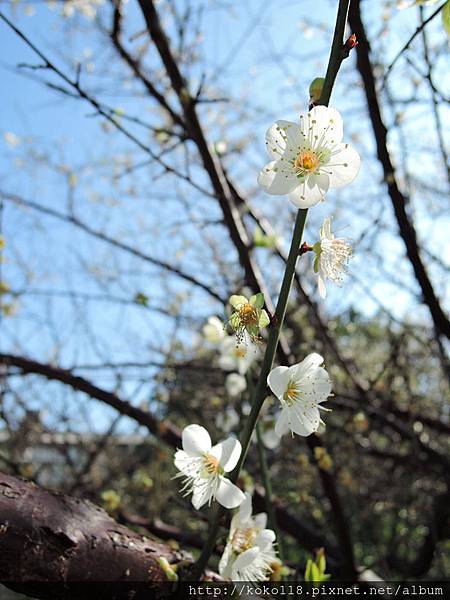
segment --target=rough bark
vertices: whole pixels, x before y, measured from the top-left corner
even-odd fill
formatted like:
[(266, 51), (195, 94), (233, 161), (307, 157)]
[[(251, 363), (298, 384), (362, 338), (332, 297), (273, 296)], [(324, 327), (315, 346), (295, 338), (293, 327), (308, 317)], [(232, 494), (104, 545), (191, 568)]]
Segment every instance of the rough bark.
[[(74, 498), (44, 489), (31, 482), (0, 473), (0, 580), (4, 585), (37, 598), (94, 598), (98, 600), (100, 588), (94, 584), (102, 582), (101, 590), (108, 598), (125, 599), (141, 597), (144, 592), (146, 600), (151, 600), (161, 588), (161, 583), (167, 581), (167, 576), (159, 561), (162, 556), (172, 565), (189, 564), (191, 560), (189, 556), (136, 533), (112, 519), (104, 510), (88, 501)], [(136, 594), (130, 597), (135, 582), (140, 582)]]
[[(25, 357), (0, 353), (0, 364), (18, 368), (23, 373), (41, 375), (52, 381), (59, 381), (77, 391), (83, 392), (92, 398), (99, 400), (114, 408), (121, 414), (128, 416), (145, 427), (162, 441), (174, 448), (182, 448), (181, 432), (174, 424), (168, 421), (161, 422), (149, 413), (132, 405), (121, 398), (116, 394), (105, 390), (94, 385), (89, 381), (57, 366), (39, 362)], [(313, 527), (303, 522), (288, 510), (281, 500), (274, 498), (277, 520), (282, 529), (298, 540), (301, 545), (311, 551), (320, 547), (325, 547), (329, 559), (336, 564), (341, 562), (339, 550), (324, 536), (316, 532)], [(258, 487), (254, 493), (254, 505), (259, 510), (265, 510), (264, 490)]]

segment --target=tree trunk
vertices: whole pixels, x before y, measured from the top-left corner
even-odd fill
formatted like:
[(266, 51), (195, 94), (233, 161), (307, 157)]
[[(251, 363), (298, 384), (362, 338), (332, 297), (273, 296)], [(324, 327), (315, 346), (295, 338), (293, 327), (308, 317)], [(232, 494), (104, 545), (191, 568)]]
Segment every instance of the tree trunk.
[(191, 557), (145, 537), (119, 524), (102, 509), (88, 501), (74, 498), (42, 488), (31, 482), (0, 473), (0, 582), (10, 588), (37, 598), (56, 598), (79, 599), (99, 598), (135, 600), (142, 597), (150, 600), (158, 595), (162, 589), (170, 592), (171, 583), (161, 584), (170, 580), (171, 567), (165, 568), (159, 559), (165, 559), (172, 567), (189, 566), (192, 562)]

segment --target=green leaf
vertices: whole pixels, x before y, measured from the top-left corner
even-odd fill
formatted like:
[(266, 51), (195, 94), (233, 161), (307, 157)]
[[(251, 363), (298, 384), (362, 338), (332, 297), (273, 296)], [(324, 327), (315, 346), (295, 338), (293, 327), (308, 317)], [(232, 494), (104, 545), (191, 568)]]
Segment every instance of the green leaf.
[(266, 311), (264, 310), (262, 310), (260, 315), (259, 317), (259, 321), (258, 323), (260, 328), (264, 328), (268, 326), (270, 322), (270, 319)]
[(315, 563), (313, 562), (311, 566), (311, 571), (312, 579), (313, 583), (319, 583), (321, 580), (321, 575), (319, 571), (319, 569)]
[(259, 309), (263, 307), (264, 305), (264, 294), (260, 292), (260, 293), (257, 294), (250, 297), (249, 303), (254, 306), (254, 307)]
[(319, 568), (320, 574), (323, 575), (325, 573), (326, 569), (326, 561), (325, 554), (322, 550), (322, 552), (318, 553), (317, 559), (317, 563)]
[(442, 13), (442, 20), (443, 26), (448, 35), (450, 36), (450, 0), (447, 0), (447, 1), (443, 8)]
[(307, 561), (304, 578), (306, 582), (307, 581), (312, 581), (312, 569), (313, 561), (310, 559), (307, 560)]

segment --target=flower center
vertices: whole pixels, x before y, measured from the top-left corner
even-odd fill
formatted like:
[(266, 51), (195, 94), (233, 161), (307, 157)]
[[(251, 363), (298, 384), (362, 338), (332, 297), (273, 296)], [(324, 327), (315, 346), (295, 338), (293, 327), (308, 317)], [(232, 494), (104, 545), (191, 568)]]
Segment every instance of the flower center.
[(221, 473), (221, 469), (219, 461), (217, 458), (209, 454), (205, 454), (203, 458), (203, 467), (206, 472), (207, 476), (215, 476)]
[(299, 390), (297, 386), (296, 382), (295, 382), (291, 380), (288, 385), (283, 395), (283, 398), (286, 403), (290, 406), (299, 398)]
[(234, 351), (234, 356), (237, 358), (245, 358), (246, 354), (246, 349), (238, 347), (236, 347)]
[(240, 308), (238, 312), (240, 321), (242, 325), (246, 326), (251, 325), (258, 325), (258, 315), (257, 311), (255, 307), (248, 303)]
[(310, 150), (306, 150), (299, 153), (294, 161), (294, 167), (299, 173), (304, 174), (309, 174), (315, 172), (319, 167), (321, 162), (319, 156), (314, 152)]
[(247, 550), (253, 546), (256, 538), (257, 533), (254, 528), (248, 528), (244, 529), (238, 529), (234, 532), (232, 540), (232, 547), (237, 553), (241, 553)]

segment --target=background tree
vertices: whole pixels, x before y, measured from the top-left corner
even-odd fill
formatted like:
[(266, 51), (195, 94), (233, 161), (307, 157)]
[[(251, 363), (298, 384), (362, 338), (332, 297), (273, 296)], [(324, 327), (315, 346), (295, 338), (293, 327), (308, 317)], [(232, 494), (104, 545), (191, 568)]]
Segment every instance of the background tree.
[[(177, 484), (171, 481), (173, 450), (179, 443), (179, 427), (201, 420), (217, 438), (227, 426), (238, 432), (248, 397), (232, 395), (217, 349), (202, 336), (202, 326), (212, 314), (224, 319), (227, 297), (240, 290), (263, 291), (270, 311), (284, 268), (294, 212), (283, 198), (269, 197), (256, 188), (256, 174), (264, 163), (263, 133), (276, 117), (293, 118), (307, 107), (309, 82), (325, 71), (336, 4), (323, 1), (323, 17), (313, 14), (314, 3), (158, 2), (67, 2), (51, 5), (14, 3), (3, 7), (4, 42), (10, 57), (2, 75), (7, 86), (1, 192), (2, 260), (1, 264), (2, 470), (101, 503), (119, 520), (196, 552), (208, 526), (177, 493)], [(344, 116), (346, 135), (364, 158), (362, 171), (352, 187), (328, 194), (327, 203), (310, 214), (305, 239), (313, 244), (324, 216), (332, 212), (338, 228), (351, 227), (355, 253), (344, 288), (330, 290), (326, 303), (317, 304), (316, 279), (307, 255), (296, 275), (279, 356), (298, 361), (313, 350), (322, 353), (335, 384), (325, 434), (287, 441), (267, 452), (286, 561), (301, 574), (312, 551), (325, 546), (331, 573), (352, 576), (363, 566), (386, 578), (441, 578), (448, 568), (448, 354), (449, 321), (446, 312), (446, 233), (449, 184), (445, 126), (450, 94), (446, 80), (448, 39), (441, 22), (441, 4), (400, 9), (395, 2), (374, 3), (351, 1), (348, 26), (360, 42), (342, 67), (332, 101)], [(258, 452), (253, 447), (245, 467), (257, 490), (256, 502), (264, 508)], [(271, 405), (264, 421), (270, 428)]]

